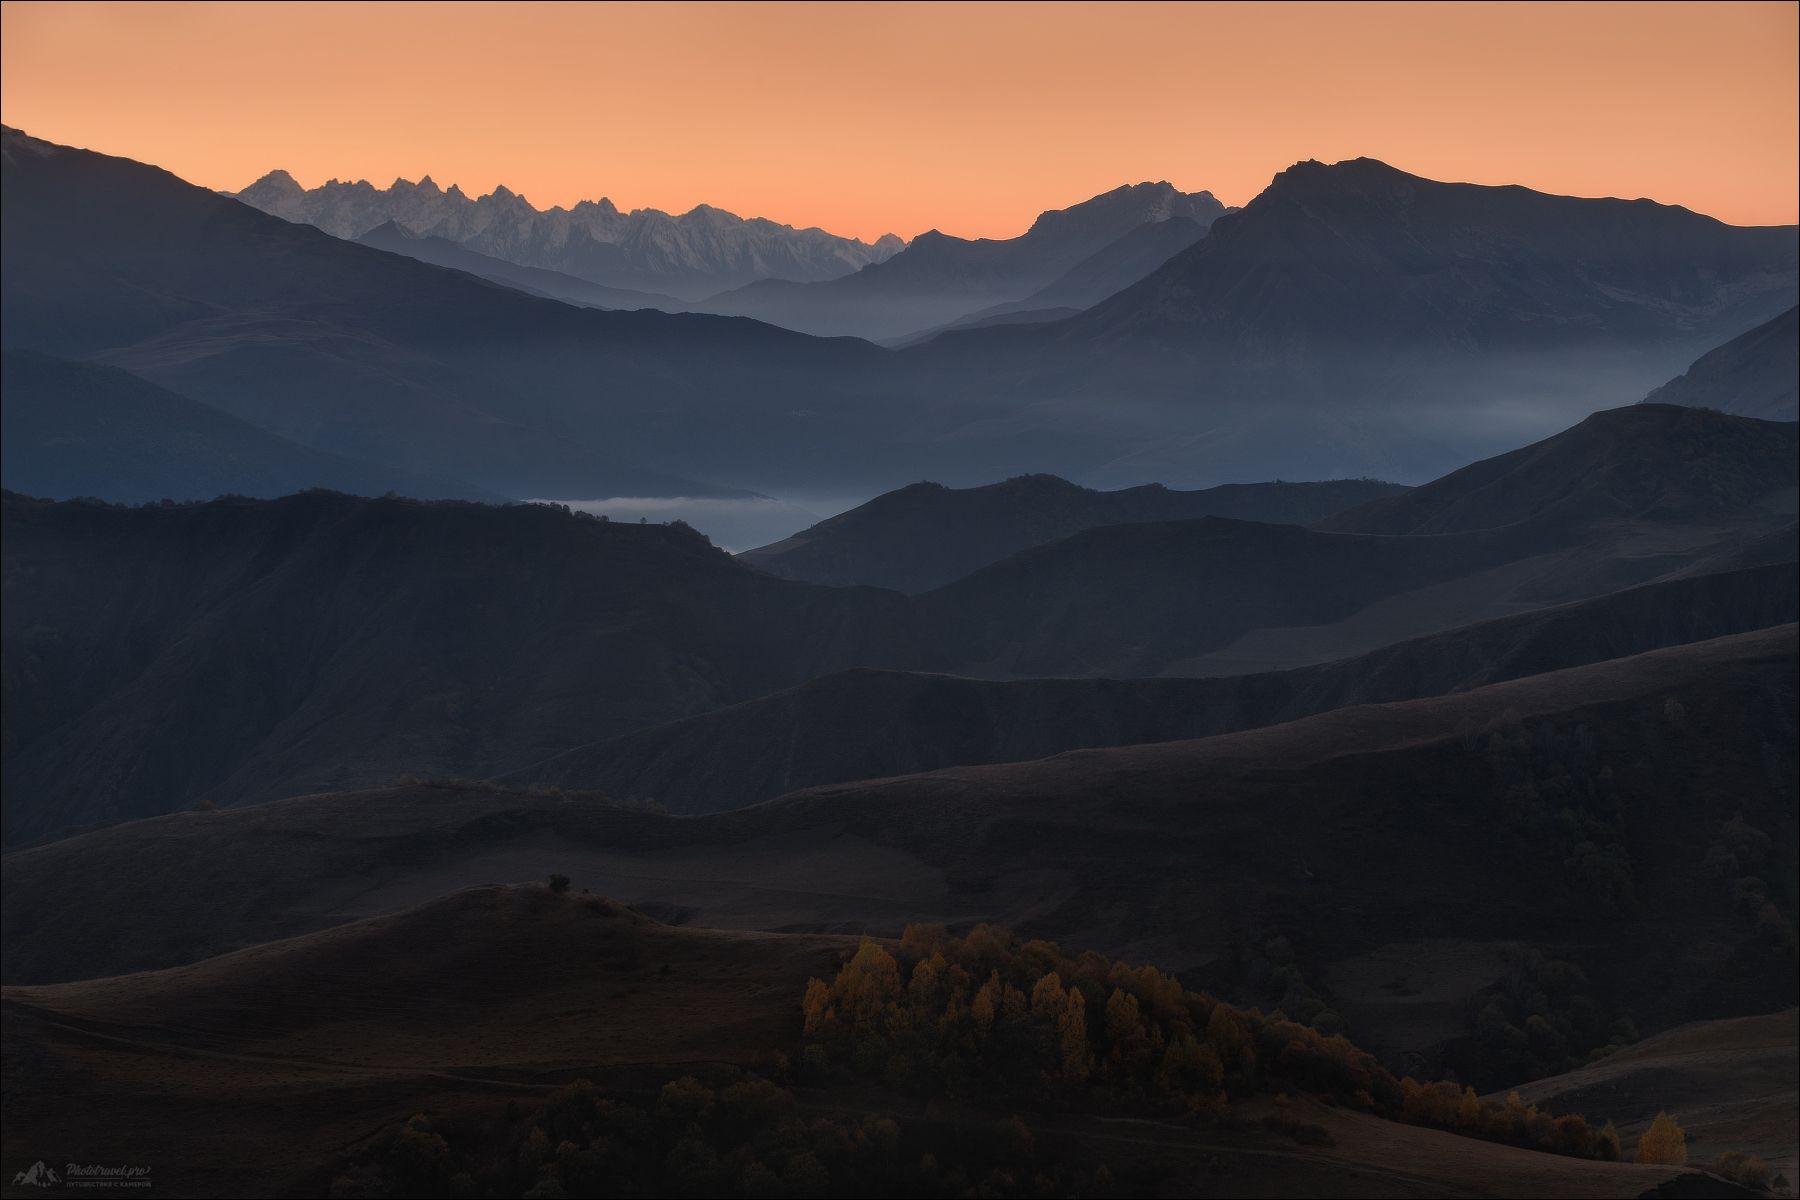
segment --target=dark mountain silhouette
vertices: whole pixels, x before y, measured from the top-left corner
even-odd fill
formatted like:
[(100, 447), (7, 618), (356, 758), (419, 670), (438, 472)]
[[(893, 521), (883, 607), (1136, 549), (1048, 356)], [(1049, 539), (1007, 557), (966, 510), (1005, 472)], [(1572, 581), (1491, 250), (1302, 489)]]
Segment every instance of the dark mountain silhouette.
[(1341, 707), (1442, 695), (1488, 684), (1800, 620), (1800, 574), (1792, 562), (1680, 579), (1415, 639), (1335, 663), (1260, 675), (1204, 679), (982, 681), (958, 676), (862, 670), (832, 675), (765, 697), (563, 753), (502, 781), (515, 787), (545, 786), (655, 802), (676, 813), (721, 811), (761, 802), (800, 788), (974, 764), (1029, 760), (1077, 749), (1194, 738), (1280, 723)]
[(415, 787), (152, 818), (9, 854), (0, 887), (10, 981), (53, 981), (181, 962), (390, 910), (475, 882), (560, 872), (583, 886), (695, 925), (894, 931), (905, 921), (989, 919), (1114, 953), (1145, 954), (1229, 994), (1297, 1007), (1309, 995), (1328, 999), (1351, 1033), (1388, 1028), (1398, 1009), (1429, 1019), (1402, 1041), (1373, 1039), (1374, 1050), (1485, 1085), (1501, 1052), (1469, 1040), (1488, 1006), (1513, 1027), (1533, 1011), (1529, 984), (1544, 993), (1538, 1016), (1600, 1033), (1627, 1008), (1645, 1033), (1696, 1017), (1768, 1011), (1794, 1004), (1796, 980), (1778, 934), (1793, 927), (1792, 899), (1774, 897), (1768, 919), (1746, 912), (1724, 864), (1790, 879), (1795, 868), (1797, 628), (1790, 625), (1405, 703), (1348, 708), (1256, 731), (812, 789), (735, 813), (679, 818), (497, 788)]
[[(1165, 182), (1124, 186), (1071, 207), (1042, 213), (1028, 231), (1016, 238), (967, 240), (932, 231), (922, 234), (890, 259), (834, 280), (807, 285), (768, 279), (716, 297), (699, 306), (706, 311), (748, 316), (812, 334), (893, 338), (930, 329), (992, 306), (1023, 300), (1054, 283), (1140, 226), (1178, 220), (1204, 229), (1226, 209), (1209, 192), (1181, 193)], [(1070, 306), (1065, 299), (1031, 307)], [(1072, 290), (1085, 295), (1079, 281)]]
[(1738, 415), (1780, 421), (1800, 420), (1800, 308), (1795, 308), (1701, 356), (1684, 374), (1650, 393), (1645, 402), (1709, 408)]
[(604, 286), (556, 271), (522, 266), (471, 250), (443, 237), (416, 235), (392, 220), (355, 238), (361, 244), (460, 271), (533, 294), (584, 306), (611, 309), (633, 309), (652, 308), (672, 312), (686, 307), (672, 297)]
[[(1221, 219), (1241, 231), (1220, 251), (1212, 234), (1115, 298), (1067, 322), (955, 332), (898, 355), (848, 340), (817, 341), (746, 322), (696, 316), (576, 310), (280, 221), (147, 166), (46, 144), (11, 130), (4, 146), (5, 345), (71, 358), (98, 357), (301, 444), (518, 496), (714, 495), (731, 489), (877, 491), (926, 476), (958, 485), (1044, 469), (1093, 485), (1375, 476), (1412, 482), (1559, 427), (1596, 407), (1633, 401), (1733, 333), (1794, 304), (1794, 243), (1790, 231), (1735, 229), (1681, 210), (1415, 181), (1397, 195), (1362, 196), (1361, 177), (1412, 178), (1353, 164), (1288, 172), (1247, 210)], [(906, 272), (932, 274), (929, 244)], [(1499, 287), (1514, 257), (1524, 284)], [(1072, 245), (1053, 221), (1043, 239)]]
[(209, 801), (227, 803), (392, 779), (407, 771), (489, 776), (594, 738), (598, 726), (622, 732), (757, 695), (855, 664), (922, 665), (904, 597), (871, 589), (822, 589), (757, 575), (685, 528), (610, 524), (544, 507), (373, 500), (317, 492), (285, 499), (131, 509), (6, 497), (3, 517), (9, 567), (4, 586), (4, 805), (6, 840)]
[[(752, 698), (854, 666), (939, 671), (987, 677), (1239, 675), (1336, 659), (1438, 631), (1664, 579), (1793, 560), (1793, 517), (1766, 506), (1795, 487), (1794, 427), (1677, 407), (1627, 409), (1626, 429), (1662, 419), (1674, 446), (1715, 446), (1711, 455), (1662, 455), (1659, 497), (1695, 494), (1729, 479), (1728, 499), (1571, 521), (1552, 507), (1501, 528), (1438, 536), (1330, 532), (1217, 518), (1097, 527), (1020, 553), (919, 597), (775, 579), (737, 561), (682, 527), (612, 525), (547, 507), (360, 500), (329, 494), (136, 510), (9, 498), (3, 513), (8, 553), (33, 566), (5, 579), (5, 832), (8, 840), (209, 801), (228, 804), (386, 780), (408, 771), (484, 776), (520, 769), (567, 749)], [(1599, 476), (1612, 444), (1588, 431), (1581, 452), (1557, 456), (1565, 481)], [(1568, 486), (1545, 479), (1541, 492), (1555, 501)]]
[[(747, 322), (704, 317), (582, 310), (349, 242), (265, 214), (141, 164), (52, 145), (9, 130), (4, 135), (5, 344), (71, 358), (98, 357), (304, 445), (417, 471), (443, 473), (513, 497), (742, 494), (657, 467), (675, 456), (743, 473), (815, 458), (818, 444), (848, 437), (877, 444), (929, 406), (907, 412), (868, 401), (895, 384), (877, 377), (883, 352), (855, 342), (822, 342)], [(793, 395), (813, 396), (813, 407), (796, 411)], [(833, 381), (851, 381), (843, 394), (821, 389)]]
[(1796, 426), (1664, 405), (1642, 404), (1595, 414), (1569, 430), (1531, 446), (1465, 467), (1429, 484), (1323, 519), (1322, 528), (1351, 532), (1386, 534), (1441, 534), (1493, 530), (1528, 522), (1551, 526), (1633, 520), (1701, 522), (1758, 508), (1794, 514), (1794, 459), (1800, 440)]
[(814, 228), (798, 229), (761, 218), (745, 219), (705, 204), (678, 216), (647, 208), (623, 213), (606, 198), (541, 211), (506, 187), (472, 200), (454, 185), (443, 190), (428, 176), (415, 183), (400, 178), (384, 190), (364, 181), (331, 181), (309, 191), (278, 169), (236, 194), (237, 200), (287, 220), (315, 225), (340, 238), (354, 241), (392, 220), (422, 236), (439, 237), (485, 255), (523, 266), (550, 270), (607, 287), (673, 295), (692, 300), (763, 278), (809, 281), (832, 279), (893, 255), (905, 244), (891, 233), (872, 245)]
[[(952, 631), (944, 658), (960, 672), (998, 680), (1050, 676), (1206, 676), (1247, 674), (1329, 661), (1407, 639), (1524, 610), (1580, 600), (1640, 584), (1745, 565), (1735, 554), (1751, 539), (1696, 526), (1627, 523), (1563, 537), (1539, 536), (1539, 531), (1411, 538), (1337, 534), (1211, 518), (1200, 521), (1104, 527), (1026, 552), (917, 599), (932, 625)], [(1792, 519), (1757, 527), (1776, 540), (1792, 538)]]
[(319, 486), (362, 496), (395, 492), (426, 498), (502, 499), (471, 485), (356, 461), (304, 447), (110, 366), (65, 361), (26, 351), (8, 352), (0, 381), (0, 478), (8, 490), (49, 498), (92, 497), (115, 502), (209, 499), (224, 494), (273, 497)]
[(865, 584), (916, 593), (941, 586), (1020, 551), (1100, 525), (1187, 519), (1211, 515), (1258, 521), (1309, 524), (1333, 513), (1403, 490), (1397, 485), (1361, 480), (1223, 486), (1189, 493), (1153, 485), (1099, 493), (1051, 475), (1032, 475), (975, 488), (953, 489), (927, 481), (885, 494), (779, 542), (742, 553), (739, 559), (777, 576), (833, 585)]
[(1647, 202), (1558, 197), (1519, 188), (1438, 183), (1361, 158), (1335, 164), (1301, 163), (1283, 172), (1242, 211), (1222, 216), (1203, 239), (1133, 286), (1064, 322), (944, 334), (913, 351), (943, 380), (985, 374), (995, 389), (1032, 400), (1072, 430), (1097, 406), (1116, 413), (1108, 426), (1087, 425), (1095, 448), (1138, 476), (1181, 482), (1202, 463), (1217, 478), (1282, 446), (1282, 474), (1316, 478), (1360, 474), (1414, 481), (1566, 425), (1587, 412), (1635, 401), (1712, 346), (1792, 306), (1798, 292), (1793, 228), (1735, 228), (1691, 211)]
[[(1790, 227), (1736, 228), (1684, 209), (1642, 201), (1596, 200), (1546, 195), (1522, 188), (1434, 182), (1368, 158), (1336, 163), (1303, 162), (1283, 172), (1241, 213), (1232, 214), (1210, 237), (1076, 323), (1073, 337), (1104, 331), (1151, 341), (1170, 337), (1273, 351), (1299, 344), (1371, 339), (1385, 347), (1464, 344), (1485, 347), (1587, 342), (1716, 323), (1793, 291), (1797, 249)], [(1748, 295), (1730, 296), (1733, 283)]]

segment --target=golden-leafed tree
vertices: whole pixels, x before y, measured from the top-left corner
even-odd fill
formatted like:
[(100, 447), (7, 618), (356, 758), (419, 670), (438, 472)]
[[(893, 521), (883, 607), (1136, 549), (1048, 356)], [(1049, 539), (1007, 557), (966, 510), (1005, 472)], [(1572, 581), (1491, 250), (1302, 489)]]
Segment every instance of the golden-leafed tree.
[(1665, 1111), (1660, 1112), (1640, 1139), (1634, 1159), (1639, 1163), (1680, 1166), (1687, 1164), (1687, 1154), (1685, 1132), (1675, 1118)]
[(1058, 1036), (1064, 1078), (1074, 1082), (1086, 1081), (1092, 1069), (1092, 1057), (1086, 1025), (1085, 1002), (1079, 989), (1071, 987), (1063, 1004), (1058, 1023)]
[(821, 980), (813, 978), (808, 981), (803, 999), (804, 1033), (810, 1035), (818, 1033), (834, 1018), (831, 999), (831, 989)]

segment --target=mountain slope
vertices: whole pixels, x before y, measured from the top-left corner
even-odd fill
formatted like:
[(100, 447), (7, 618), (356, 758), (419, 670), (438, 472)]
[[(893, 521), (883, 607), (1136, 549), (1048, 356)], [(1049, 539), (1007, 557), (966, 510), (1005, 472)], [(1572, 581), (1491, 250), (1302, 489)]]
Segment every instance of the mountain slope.
[(1396, 485), (1360, 480), (1223, 486), (1196, 492), (1179, 492), (1156, 485), (1099, 493), (1049, 475), (1033, 475), (976, 488), (950, 489), (928, 481), (888, 493), (781, 541), (739, 554), (741, 560), (773, 575), (838, 586), (865, 584), (909, 592), (928, 591), (1026, 549), (1100, 525), (1219, 516), (1248, 520), (1304, 524), (1401, 489)]
[(808, 333), (885, 339), (926, 330), (998, 304), (1026, 299), (1141, 226), (1179, 220), (1205, 228), (1226, 209), (1207, 192), (1181, 193), (1165, 182), (1125, 186), (1062, 210), (1043, 212), (1027, 232), (1014, 239), (965, 240), (930, 230), (891, 258), (835, 280), (805, 285), (769, 279), (715, 297), (698, 307), (710, 312), (749, 316)]
[(410, 771), (488, 776), (593, 738), (596, 725), (623, 732), (860, 664), (921, 665), (904, 598), (870, 589), (820, 589), (754, 574), (686, 528), (611, 524), (544, 507), (368, 500), (317, 492), (272, 502), (232, 501), (139, 510), (5, 498), (4, 809), (6, 840), (210, 801), (222, 804), (390, 779)]
[[(1030, 1105), (1006, 1127), (1031, 1134), (1019, 1150), (994, 1137), (996, 1098), (962, 1096), (947, 1117), (883, 1086), (816, 1081), (797, 1096), (753, 1074), (802, 1048), (796, 1000), (809, 977), (831, 978), (856, 948), (849, 938), (668, 928), (608, 899), (556, 895), (540, 887), (470, 889), (384, 917), (251, 949), (189, 968), (51, 987), (7, 988), (2, 1015), (7, 1062), (30, 1065), (9, 1078), (8, 1134), (24, 1146), (87, 1139), (105, 1162), (167, 1161), (153, 1169), (157, 1186), (192, 1197), (436, 1190), (418, 1162), (468, 1163), (445, 1191), (478, 1174), (493, 1195), (519, 1195), (535, 1177), (580, 1192), (578, 1169), (612, 1187), (627, 1178), (649, 1195), (668, 1194), (705, 1129), (709, 1155), (734, 1161), (758, 1153), (780, 1167), (789, 1142), (812, 1138), (833, 1195), (873, 1194), (916, 1158), (974, 1177), (996, 1156), (1085, 1182), (1110, 1160), (1128, 1192), (1341, 1194), (1347, 1180), (1392, 1198), (1458, 1195), (1605, 1197), (1712, 1194), (1696, 1170), (1574, 1158), (1450, 1134), (1328, 1104), (1270, 1069), (1263, 1088), (1287, 1086), (1278, 1114), (1316, 1135), (1305, 1140), (1257, 1120), (1273, 1107), (1263, 1095), (1240, 1096), (1223, 1120), (1115, 1119)], [(542, 1164), (534, 1146), (546, 1131), (586, 1140), (597, 1127), (613, 1131)], [(682, 1111), (684, 1096), (714, 1101)]]
[[(71, 358), (98, 357), (304, 445), (417, 471), (449, 474), (509, 496), (741, 495), (664, 464), (776, 475), (835, 441), (889, 444), (884, 435), (930, 406), (905, 413), (878, 400), (898, 385), (869, 369), (888, 356), (861, 343), (816, 341), (748, 322), (650, 312), (597, 312), (542, 299), (285, 222), (144, 165), (45, 143), (10, 130), (3, 135), (5, 344)], [(813, 407), (797, 412), (791, 397), (804, 387)]]
[(1204, 237), (1211, 225), (1185, 217), (1174, 217), (1137, 227), (1074, 266), (1062, 276), (1027, 297), (971, 314), (949, 328), (966, 328), (993, 323), (998, 316), (1053, 312), (1061, 315), (1039, 319), (1059, 319), (1088, 308), (1140, 281), (1172, 258)]
[(1684, 374), (1652, 392), (1644, 402), (1711, 408), (1737, 415), (1779, 421), (1800, 420), (1800, 317), (1800, 308), (1795, 308), (1701, 356)]
[(362, 496), (396, 492), (423, 498), (502, 499), (467, 484), (351, 460), (296, 444), (112, 367), (60, 360), (26, 351), (7, 351), (0, 379), (0, 480), (8, 490), (49, 498), (91, 497), (121, 503), (206, 499), (226, 494), (273, 497), (319, 486)]
[(391, 220), (426, 237), (440, 237), (471, 250), (521, 266), (552, 270), (608, 287), (674, 294), (692, 300), (763, 278), (809, 281), (834, 278), (890, 256), (904, 245), (891, 233), (872, 245), (814, 228), (798, 229), (761, 218), (745, 219), (705, 204), (678, 216), (651, 209), (622, 212), (607, 199), (540, 211), (505, 186), (473, 200), (455, 186), (443, 190), (428, 176), (415, 183), (399, 178), (387, 189), (333, 180), (309, 191), (278, 169), (236, 194), (240, 201), (289, 221), (309, 223), (343, 239), (356, 240)]
[(604, 286), (559, 272), (533, 267), (525, 267), (471, 250), (442, 237), (415, 235), (393, 220), (361, 234), (355, 240), (361, 244), (463, 272), (527, 292), (590, 307), (635, 309), (656, 308), (665, 311), (680, 311), (685, 305), (671, 297)]
[[(1546, 508), (1500, 528), (1433, 536), (1330, 532), (1217, 518), (1096, 527), (1022, 552), (922, 596), (779, 580), (741, 564), (683, 527), (612, 525), (551, 508), (365, 501), (330, 494), (133, 510), (8, 498), (4, 508), (4, 815), (7, 840), (210, 801), (228, 804), (382, 781), (409, 770), (487, 776), (520, 769), (560, 751), (752, 698), (850, 667), (943, 671), (986, 677), (1240, 675), (1337, 659), (1441, 630), (1688, 575), (1793, 561), (1793, 515), (1765, 502), (1794, 491), (1793, 427), (1688, 409), (1633, 408), (1623, 426), (1644, 436), (1619, 442), (1620, 423), (1596, 420), (1566, 452), (1543, 451), (1565, 482), (1536, 477)], [(1661, 465), (1647, 506), (1596, 510), (1595, 520), (1573, 520), (1557, 505), (1574, 481), (1607, 477), (1593, 464), (1627, 460), (1633, 452)], [(1651, 451), (1659, 435), (1678, 452)]]
[(1445, 534), (1497, 529), (1527, 521), (1556, 524), (1649, 518), (1703, 523), (1756, 507), (1792, 514), (1795, 510), (1793, 461), (1800, 442), (1795, 426), (1665, 405), (1642, 404), (1599, 413), (1545, 441), (1463, 468), (1429, 484), (1323, 519), (1322, 528), (1348, 532), (1384, 534)]
[(1800, 620), (1800, 577), (1793, 562), (1681, 579), (1403, 642), (1348, 660), (1271, 674), (1208, 679), (987, 681), (953, 676), (859, 670), (823, 678), (780, 692), (652, 729), (578, 747), (506, 778), (507, 784), (599, 792), (623, 800), (651, 800), (676, 813), (721, 811), (767, 800), (796, 789), (966, 765), (1030, 760), (1076, 749), (1196, 738), (1289, 721), (1338, 707), (1414, 699)]
[(1650, 1037), (1588, 1066), (1519, 1088), (1526, 1100), (1559, 1111), (1604, 1106), (1627, 1138), (1640, 1134), (1660, 1111), (1679, 1112), (1694, 1161), (1707, 1161), (1726, 1149), (1764, 1157), (1775, 1173), (1793, 1179), (1800, 1162), (1795, 1133), (1800, 1124), (1800, 1097), (1794, 1088), (1800, 1013), (1790, 1010), (1690, 1024)]
[[(1769, 881), (1795, 878), (1797, 629), (1791, 625), (1404, 703), (1349, 708), (1261, 730), (813, 789), (735, 813), (679, 818), (503, 789), (415, 787), (152, 818), (9, 854), (0, 881), (8, 978), (40, 982), (167, 965), (392, 910), (467, 884), (566, 873), (574, 882), (680, 921), (730, 927), (896, 931), (904, 921), (994, 921), (1172, 968), (1267, 1008), (1325, 1004), (1377, 1033), (1374, 1049), (1432, 1072), (1450, 1064), (1478, 1087), (1516, 1082), (1527, 1063), (1501, 1042), (1473, 1041), (1474, 1017), (1490, 1005), (1515, 1026), (1533, 1011), (1528, 986), (1547, 960), (1572, 963), (1586, 974), (1541, 975), (1553, 1036), (1530, 1053), (1539, 1073), (1605, 1042), (1608, 1026), (1627, 1010), (1646, 1033), (1694, 1018), (1769, 1011), (1795, 1003), (1795, 977), (1778, 935), (1795, 920), (1789, 884), (1768, 884), (1770, 917), (1745, 912), (1721, 856)], [(1382, 1037), (1398, 1005), (1416, 1015), (1405, 1041)]]
[(1241, 211), (1222, 216), (1201, 240), (1138, 283), (1065, 322), (944, 334), (906, 353), (945, 382), (975, 374), (1070, 435), (1085, 431), (1108, 474), (1083, 476), (1083, 482), (1136, 478), (1233, 480), (1279, 456), (1283, 477), (1373, 476), (1413, 482), (1561, 429), (1590, 412), (1633, 402), (1720, 342), (1792, 306), (1800, 290), (1793, 228), (1735, 228), (1690, 211), (1649, 202), (1557, 197), (1524, 189), (1435, 182), (1363, 158), (1334, 164), (1301, 163), (1281, 173)]

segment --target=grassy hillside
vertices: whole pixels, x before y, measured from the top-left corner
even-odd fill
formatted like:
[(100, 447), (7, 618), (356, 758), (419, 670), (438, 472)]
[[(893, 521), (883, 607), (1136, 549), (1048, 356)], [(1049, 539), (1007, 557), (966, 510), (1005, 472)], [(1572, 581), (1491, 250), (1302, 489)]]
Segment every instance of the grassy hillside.
[[(978, 1180), (993, 1195), (1034, 1194), (1049, 1176), (1065, 1190), (1307, 1194), (1631, 1196), (1670, 1181), (1705, 1185), (1694, 1171), (1604, 1162), (1421, 1127), (1411, 1109), (1334, 1095), (1333, 1062), (1366, 1072), (1354, 1048), (1187, 994), (1176, 1017), (1157, 1000), (1172, 985), (1151, 969), (1110, 975), (1150, 1004), (1130, 1022), (1155, 1033), (1200, 1012), (1201, 1043), (1225, 1048), (1218, 1093), (1191, 1116), (1121, 1101), (1107, 1090), (1112, 1058), (1098, 1061), (1091, 1084), (1012, 1102), (984, 1086), (939, 1098), (897, 1082), (859, 1081), (830, 1066), (831, 1027), (806, 1019), (807, 977), (844, 983), (886, 950), (839, 938), (669, 929), (609, 900), (541, 888), (478, 888), (394, 914), (160, 973), (4, 992), (8, 1152), (80, 1130), (103, 1161), (155, 1161), (153, 1185), (185, 1195), (314, 1194), (516, 1195), (546, 1179), (579, 1193), (634, 1180), (660, 1191), (824, 1193), (958, 1195)], [(991, 929), (984, 937), (1007, 974), (1059, 968), (1071, 990), (1111, 987), (1105, 958), (1072, 960), (1042, 942), (1024, 946)], [(1087, 1023), (1094, 1045), (1115, 1057), (1133, 1045), (1123, 1014), (1095, 1012)], [(1532, 1109), (1519, 1141), (1564, 1130)], [(988, 953), (968, 943), (936, 943), (938, 959)], [(845, 991), (841, 1028), (858, 1029)], [(920, 942), (894, 948), (910, 966)], [(877, 988), (874, 1003), (909, 1003)], [(1295, 1057), (1300, 1044), (1329, 1057)], [(1376, 1090), (1397, 1098), (1391, 1078)]]
[(1338, 662), (1262, 675), (1199, 679), (1054, 679), (991, 681), (946, 675), (856, 670), (645, 731), (581, 746), (507, 777), (507, 783), (601, 792), (621, 800), (651, 800), (677, 813), (717, 811), (760, 802), (799, 788), (964, 765), (1027, 760), (1075, 749), (1194, 738), (1287, 721), (1338, 707), (1430, 696), (1800, 619), (1800, 576), (1793, 562), (1678, 579), (1415, 639)]
[[(558, 873), (674, 920), (737, 928), (895, 931), (911, 920), (994, 921), (1167, 965), (1230, 996), (1343, 1028), (1413, 1074), (1450, 1062), (1476, 1083), (1550, 1073), (1617, 1039), (1705, 1015), (1767, 1011), (1794, 1003), (1795, 627), (1788, 626), (1406, 703), (1348, 708), (1256, 731), (813, 789), (752, 809), (688, 819), (624, 810), (594, 800), (465, 786), (326, 796), (136, 822), (7, 855), (2, 910), (8, 982), (74, 979), (184, 962), (419, 902), (460, 886)], [(1514, 1042), (1535, 988), (1554, 997), (1545, 1037)]]

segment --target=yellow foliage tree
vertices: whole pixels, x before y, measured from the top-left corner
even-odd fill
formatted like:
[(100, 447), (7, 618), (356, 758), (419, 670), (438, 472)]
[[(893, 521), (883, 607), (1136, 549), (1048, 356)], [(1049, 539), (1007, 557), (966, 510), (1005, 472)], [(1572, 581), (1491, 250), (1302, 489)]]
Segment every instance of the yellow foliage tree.
[(1108, 1000), (1104, 1012), (1104, 1026), (1108, 1041), (1112, 1043), (1126, 1042), (1140, 1032), (1140, 1006), (1135, 996), (1115, 988)]
[(1459, 1103), (1457, 1115), (1457, 1124), (1459, 1128), (1467, 1130), (1479, 1129), (1483, 1114), (1482, 1106), (1479, 1098), (1472, 1088), (1465, 1086)]
[(1086, 1081), (1093, 1067), (1086, 1026), (1085, 1001), (1078, 988), (1070, 988), (1057, 1023), (1064, 1078), (1076, 1082)]
[(820, 1032), (834, 1015), (831, 1008), (831, 989), (821, 980), (813, 978), (808, 980), (803, 999), (804, 1032), (809, 1035)]
[(985, 1034), (991, 1030), (998, 1014), (1003, 992), (1003, 987), (997, 969), (991, 973), (989, 978), (978, 991), (971, 1006), (971, 1016), (979, 1032)]
[(1634, 1159), (1639, 1163), (1680, 1166), (1687, 1164), (1687, 1152), (1684, 1131), (1675, 1118), (1666, 1112), (1660, 1112), (1640, 1139)]
[(1031, 1011), (1035, 1017), (1047, 1015), (1053, 1018), (1060, 1016), (1065, 1003), (1065, 999), (1059, 975), (1055, 971), (1042, 976), (1036, 981), (1031, 994)]
[(900, 993), (900, 977), (898, 963), (888, 951), (871, 939), (865, 938), (849, 963), (840, 971), (833, 988), (838, 1010), (855, 1024), (860, 1025), (878, 1020), (885, 1005)]

